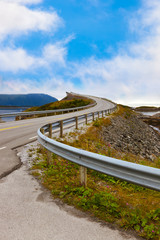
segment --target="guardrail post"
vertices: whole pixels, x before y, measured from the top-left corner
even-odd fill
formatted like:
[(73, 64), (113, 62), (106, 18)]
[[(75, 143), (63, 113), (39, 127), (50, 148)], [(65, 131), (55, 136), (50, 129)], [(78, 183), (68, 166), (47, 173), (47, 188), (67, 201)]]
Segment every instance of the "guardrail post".
[(63, 120), (61, 120), (60, 123), (60, 136), (62, 139), (63, 135)]
[(87, 124), (88, 123), (87, 114), (85, 115), (86, 123)]
[(92, 113), (93, 121), (95, 120), (94, 116), (94, 112)]
[[(46, 153), (47, 153), (47, 164), (50, 165), (52, 157), (52, 151), (51, 153), (48, 149)], [(40, 130), (43, 135), (44, 135), (44, 130), (42, 127)], [(40, 148), (43, 150), (45, 149), (41, 144)]]
[(98, 113), (98, 120), (99, 118), (99, 111)]
[[(40, 128), (40, 132), (44, 135), (44, 129), (42, 128)], [(41, 146), (40, 144), (40, 148), (43, 152), (44, 148), (42, 145)]]
[(49, 124), (49, 138), (52, 138), (52, 124)]
[(78, 129), (78, 117), (76, 115), (75, 119), (76, 123), (76, 129)]
[(87, 187), (87, 168), (82, 166), (80, 166), (80, 182), (82, 186)]
[(50, 165), (51, 164), (52, 156), (52, 151), (51, 153), (48, 149), (47, 151), (47, 165)]

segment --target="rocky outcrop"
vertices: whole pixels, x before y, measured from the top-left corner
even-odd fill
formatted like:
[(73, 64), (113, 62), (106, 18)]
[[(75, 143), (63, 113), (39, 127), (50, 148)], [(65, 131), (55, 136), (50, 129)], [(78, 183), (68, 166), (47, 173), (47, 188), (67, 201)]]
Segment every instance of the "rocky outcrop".
[(103, 126), (102, 129), (101, 135), (103, 139), (107, 142), (114, 148), (121, 151), (125, 152), (129, 152), (143, 157), (153, 161), (155, 157), (156, 157), (160, 156), (160, 134), (157, 133), (149, 126), (140, 119), (138, 118), (136, 114), (132, 114), (130, 117), (126, 118), (122, 116), (117, 116), (113, 118), (111, 118), (111, 125), (107, 126)]
[(155, 112), (160, 111), (160, 107), (150, 107), (146, 106), (142, 106), (140, 107), (134, 108), (135, 111), (144, 112)]
[(144, 115), (139, 115), (139, 119), (140, 118), (146, 123), (150, 125), (152, 125), (160, 129), (160, 113), (158, 113), (152, 116)]

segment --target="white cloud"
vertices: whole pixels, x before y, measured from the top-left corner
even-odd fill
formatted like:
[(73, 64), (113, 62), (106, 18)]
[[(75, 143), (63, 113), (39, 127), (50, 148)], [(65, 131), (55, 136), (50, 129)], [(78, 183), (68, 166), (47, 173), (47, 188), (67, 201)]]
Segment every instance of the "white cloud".
[(26, 5), (31, 4), (38, 4), (42, 2), (44, 0), (0, 0), (0, 2), (7, 2), (18, 3)]
[(21, 79), (10, 79), (6, 81), (3, 81), (0, 77), (0, 93), (10, 94), (23, 93), (23, 94), (28, 93), (40, 93), (40, 92), (48, 94), (59, 99), (61, 99), (66, 96), (66, 91), (70, 91), (75, 92), (76, 89), (75, 88), (72, 82), (70, 81), (63, 80), (62, 78), (57, 76), (56, 78), (45, 79), (34, 82), (29, 79), (23, 79), (23, 81), (22, 83)]
[[(66, 91), (70, 91), (110, 98), (112, 100), (120, 102), (127, 105), (133, 103), (140, 103), (144, 104), (155, 103), (160, 103), (160, 47), (160, 15), (157, 14), (160, 12), (160, 2), (156, 0), (151, 1), (149, 0), (145, 0), (141, 9), (134, 14), (134, 19), (130, 20), (130, 25), (137, 35), (138, 41), (124, 44), (116, 55), (110, 59), (97, 59), (93, 57), (84, 60), (80, 62), (76, 62), (72, 63), (67, 61), (67, 49), (66, 44), (75, 37), (73, 36), (53, 44), (48, 44), (42, 49), (40, 57), (32, 56), (27, 53), (24, 49), (13, 49), (9, 48), (0, 50), (0, 69), (4, 71), (30, 70), (40, 67), (50, 68), (53, 73), (54, 71), (54, 78), (49, 79), (38, 82), (28, 80), (24, 80), (23, 83), (19, 80), (1, 81), (0, 91), (6, 92), (11, 91), (8, 93), (29, 92), (43, 92), (48, 93), (59, 98), (63, 97)], [(60, 77), (54, 70), (55, 66), (57, 67), (64, 77)], [(78, 88), (73, 79), (80, 79), (81, 83)], [(32, 25), (32, 29), (37, 30)], [(69, 78), (72, 80), (65, 80)]]
[(54, 44), (50, 44), (46, 45), (43, 51), (43, 58), (46, 63), (47, 66), (49, 63), (60, 64), (60, 65), (65, 66), (65, 59), (67, 54), (67, 50), (66, 47), (58, 43)]
[[(52, 63), (55, 64), (57, 64), (64, 67), (66, 66), (67, 57), (67, 53), (68, 53), (66, 45), (76, 37), (73, 35), (69, 35), (68, 37), (60, 41), (56, 42), (53, 44), (48, 44), (44, 47), (43, 52), (43, 59), (45, 63), (44, 64), (44, 65), (48, 65)], [(52, 67), (54, 66), (52, 65), (51, 65)]]
[(143, 59), (134, 59), (131, 57), (123, 55), (124, 56), (118, 56), (109, 61), (110, 60), (101, 60), (91, 59), (87, 61), (83, 64), (78, 64), (75, 68), (75, 72), (73, 76), (81, 79), (84, 93), (106, 97), (111, 99), (115, 101), (119, 101), (124, 104), (129, 104), (139, 102), (143, 102), (150, 103), (148, 102), (160, 103), (160, 97), (159, 93), (160, 85), (160, 69), (154, 65), (156, 63), (149, 60)]
[(81, 80), (84, 92), (110, 98), (115, 101), (119, 101), (124, 104), (139, 103), (160, 103), (160, 27), (160, 1), (154, 0), (151, 4), (150, 0), (145, 0), (142, 8), (135, 14), (136, 18), (132, 19), (131, 24), (132, 28), (136, 33), (140, 40), (136, 43), (124, 43), (124, 44), (119, 51), (116, 56), (111, 59), (104, 59), (102, 60), (93, 58), (85, 59), (84, 62), (74, 64), (75, 68), (72, 74), (72, 78), (80, 78)]
[(151, 34), (155, 36), (156, 34), (160, 34), (160, 24), (159, 26), (160, 20), (160, 13), (159, 15), (160, 9), (160, 4), (159, 0), (151, 0), (153, 1), (147, 0), (142, 0), (143, 5), (142, 8), (137, 11), (132, 18), (129, 23), (130, 23), (130, 29), (135, 32), (140, 34), (143, 38), (144, 36), (148, 37), (148, 34)]
[(62, 21), (55, 11), (51, 11), (53, 12), (47, 12), (39, 10), (32, 10), (28, 8), (25, 6), (18, 4), (14, 2), (8, 2), (0, 1), (0, 39), (1, 41), (5, 39), (8, 35), (15, 36), (28, 33), (30, 31), (50, 31), (54, 32), (62, 23)]
[(35, 60), (35, 58), (31, 56), (28, 55), (24, 49), (20, 48), (16, 49), (6, 48), (0, 50), (0, 71), (6, 72), (4, 71), (10, 71), (15, 72), (19, 70), (26, 70), (30, 68), (34, 64)]
[(0, 71), (5, 72), (11, 72), (16, 73), (19, 71), (30, 71), (30, 72), (35, 69), (42, 68), (47, 68), (51, 71), (53, 72), (55, 68), (62, 68), (66, 67), (66, 63), (67, 49), (66, 45), (72, 38), (71, 36), (59, 42), (55, 42), (54, 44), (49, 44), (45, 45), (43, 49), (41, 51), (41, 56), (37, 57), (36, 55), (32, 55), (28, 54), (26, 50), (22, 48), (11, 48), (7, 47), (7, 48), (2, 47), (0, 50)]
[(33, 31), (33, 32), (40, 31), (44, 31), (53, 33), (62, 23), (62, 19), (58, 16), (56, 12), (52, 11), (53, 12), (42, 11), (38, 9), (33, 10), (23, 5), (26, 4), (33, 4), (40, 3), (42, 0), (4, 0), (6, 1), (0, 0), (0, 38), (1, 42), (0, 55), (0, 71), (4, 72), (9, 71), (14, 73), (23, 70), (31, 70), (40, 67), (49, 67), (50, 63), (55, 63), (61, 65), (65, 65), (65, 58), (67, 51), (65, 46), (67, 42), (68, 37), (63, 41), (52, 44), (46, 44), (43, 49), (40, 49), (41, 53), (40, 57), (38, 52), (38, 58), (37, 56), (27, 52), (27, 50), (22, 47), (17, 48), (13, 45), (15, 45), (14, 37), (18, 35), (23, 35)]

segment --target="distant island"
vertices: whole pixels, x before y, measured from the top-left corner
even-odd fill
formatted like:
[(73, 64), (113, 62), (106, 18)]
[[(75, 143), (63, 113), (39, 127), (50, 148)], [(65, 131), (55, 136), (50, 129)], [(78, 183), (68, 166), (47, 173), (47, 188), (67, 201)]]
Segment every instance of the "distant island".
[(160, 107), (156, 107), (152, 106), (153, 107), (149, 106), (142, 106), (134, 108), (135, 111), (146, 112), (155, 112), (160, 111)]
[(45, 94), (36, 94), (32, 93), (34, 94), (0, 94), (0, 107), (27, 107), (40, 106), (49, 103), (57, 101), (57, 99), (49, 95)]

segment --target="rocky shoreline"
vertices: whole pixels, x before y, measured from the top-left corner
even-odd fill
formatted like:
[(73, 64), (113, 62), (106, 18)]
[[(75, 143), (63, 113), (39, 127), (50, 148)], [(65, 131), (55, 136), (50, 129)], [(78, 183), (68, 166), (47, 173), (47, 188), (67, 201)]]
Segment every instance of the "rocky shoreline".
[(154, 126), (160, 129), (160, 113), (156, 113), (158, 114), (154, 114), (153, 116), (144, 115), (140, 114), (139, 117), (141, 119), (146, 123), (150, 125)]
[(134, 154), (152, 161), (154, 161), (155, 158), (160, 157), (160, 134), (154, 130), (148, 125), (140, 119), (140, 116), (132, 111), (132, 115), (131, 113), (128, 117), (121, 115), (112, 117), (111, 120), (111, 124), (108, 126), (103, 126), (101, 131), (101, 135), (104, 140), (109, 143), (110, 146), (119, 151), (128, 152)]
[(148, 106), (144, 107), (146, 106), (140, 106), (142, 107), (138, 107), (134, 108), (135, 111), (140, 112), (156, 112), (160, 111), (160, 107), (146, 107)]

